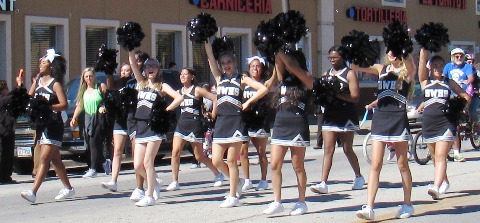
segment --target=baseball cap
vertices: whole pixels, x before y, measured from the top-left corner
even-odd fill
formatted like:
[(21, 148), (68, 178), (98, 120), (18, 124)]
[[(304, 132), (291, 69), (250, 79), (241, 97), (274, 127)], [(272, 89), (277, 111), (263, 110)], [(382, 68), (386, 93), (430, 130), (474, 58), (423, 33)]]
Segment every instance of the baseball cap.
[(458, 54), (465, 54), (463, 50), (460, 48), (456, 48), (451, 51), (451, 55)]

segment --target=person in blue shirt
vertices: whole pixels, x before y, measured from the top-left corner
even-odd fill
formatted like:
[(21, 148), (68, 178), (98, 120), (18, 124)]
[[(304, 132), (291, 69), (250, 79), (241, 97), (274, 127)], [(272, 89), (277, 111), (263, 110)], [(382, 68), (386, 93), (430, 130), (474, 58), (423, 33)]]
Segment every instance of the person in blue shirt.
[[(474, 71), (473, 67), (465, 62), (465, 52), (460, 48), (456, 48), (451, 51), (451, 63), (446, 64), (443, 70), (443, 75), (454, 81), (464, 90), (469, 93), (468, 88), (472, 88), (472, 84), (474, 80)], [(465, 158), (460, 154), (461, 143), (458, 134), (457, 135), (452, 146), (454, 154), (454, 160), (458, 162), (464, 162)]]

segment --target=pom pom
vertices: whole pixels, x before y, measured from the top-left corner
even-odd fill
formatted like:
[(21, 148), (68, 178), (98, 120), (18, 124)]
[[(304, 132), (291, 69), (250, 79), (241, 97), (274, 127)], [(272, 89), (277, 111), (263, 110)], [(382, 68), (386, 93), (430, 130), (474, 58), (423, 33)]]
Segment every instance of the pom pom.
[(345, 60), (349, 62), (360, 66), (361, 67), (369, 67), (373, 65), (379, 59), (380, 55), (380, 50), (378, 41), (370, 41), (369, 35), (364, 32), (361, 32), (354, 30), (349, 33), (349, 35), (345, 36), (341, 39), (341, 43), (343, 47), (344, 51), (344, 55), (341, 56), (345, 58)]
[(253, 38), (253, 42), (259, 52), (262, 56), (266, 57), (269, 62), (273, 64), (275, 61), (275, 55), (278, 51), (284, 44), (281, 38), (281, 34), (275, 25), (272, 19), (267, 22), (263, 21), (257, 26), (257, 29)]
[(281, 37), (285, 43), (296, 43), (300, 41), (302, 37), (306, 35), (309, 29), (306, 26), (306, 21), (303, 16), (299, 11), (291, 10), (285, 13), (280, 13), (273, 19), (275, 24), (277, 25), (278, 32), (281, 32)]
[(169, 129), (169, 124), (170, 120), (171, 112), (166, 111), (168, 104), (164, 97), (159, 97), (158, 96), (153, 104), (152, 109), (152, 111), (150, 116), (151, 118), (149, 124), (149, 125), (153, 131), (158, 133), (163, 134), (167, 133)]
[(447, 108), (444, 112), (449, 120), (455, 123), (458, 123), (464, 113), (463, 111), (467, 102), (464, 98), (457, 96), (454, 97), (449, 99), (447, 102), (448, 107)]
[(218, 60), (222, 52), (229, 51), (233, 53), (234, 51), (234, 45), (232, 40), (225, 36), (224, 36), (220, 38), (215, 38), (212, 44), (212, 48), (215, 59)]
[(117, 110), (116, 115), (117, 120), (122, 123), (127, 121), (126, 120), (129, 112), (135, 112), (137, 104), (137, 98), (138, 92), (136, 89), (128, 87), (123, 87), (125, 88), (120, 89), (118, 97), (119, 97), (119, 102), (120, 104)]
[(144, 39), (145, 35), (142, 30), (140, 24), (133, 22), (127, 22), (126, 24), (121, 27), (117, 28), (116, 32), (117, 36), (117, 44), (119, 44), (123, 48), (128, 51), (131, 51), (135, 48), (140, 46), (141, 45), (141, 41)]
[(203, 117), (200, 119), (201, 123), (202, 132), (207, 132), (209, 130), (213, 129), (215, 125), (215, 120), (210, 117)]
[(96, 71), (101, 71), (108, 75), (113, 75), (118, 65), (117, 61), (116, 63), (116, 58), (118, 50), (114, 49), (108, 49), (103, 43), (102, 46), (99, 48), (96, 61), (95, 68)]
[(314, 102), (322, 106), (328, 106), (333, 104), (336, 100), (336, 95), (340, 93), (341, 87), (341, 86), (340, 82), (336, 76), (322, 76), (321, 78), (317, 78), (314, 80), (313, 87)]
[(49, 122), (52, 115), (52, 111), (49, 104), (48, 100), (44, 97), (40, 95), (37, 95), (37, 96), (31, 99), (28, 104), (26, 110), (31, 122), (32, 127), (38, 131), (42, 132), (45, 128), (48, 123)]
[(413, 50), (413, 43), (411, 39), (408, 35), (408, 29), (406, 24), (401, 24), (398, 20), (394, 20), (394, 21), (384, 28), (382, 36), (383, 36), (384, 41), (386, 48), (386, 54), (390, 51), (397, 57), (406, 58)]
[(6, 106), (6, 109), (9, 114), (15, 118), (16, 118), (21, 115), (26, 113), (26, 108), (29, 102), (30, 98), (28, 94), (26, 89), (22, 87), (23, 88), (15, 88), (12, 92), (11, 94), (12, 96), (11, 100), (9, 100)]
[(260, 100), (250, 106), (246, 110), (242, 111), (243, 120), (247, 129), (251, 129), (256, 130), (260, 129), (264, 127), (265, 120), (268, 112), (267, 108), (267, 104), (266, 100)]
[(432, 52), (439, 52), (442, 46), (446, 46), (450, 42), (448, 33), (448, 29), (441, 23), (435, 23), (431, 22), (428, 24), (423, 24), (420, 29), (417, 30), (414, 37), (419, 44), (424, 48)]
[(216, 21), (210, 14), (201, 12), (197, 17), (192, 19), (188, 22), (187, 27), (190, 32), (190, 40), (193, 42), (198, 43), (202, 43), (208, 40), (208, 38), (212, 36), (218, 31), (218, 27), (217, 26)]

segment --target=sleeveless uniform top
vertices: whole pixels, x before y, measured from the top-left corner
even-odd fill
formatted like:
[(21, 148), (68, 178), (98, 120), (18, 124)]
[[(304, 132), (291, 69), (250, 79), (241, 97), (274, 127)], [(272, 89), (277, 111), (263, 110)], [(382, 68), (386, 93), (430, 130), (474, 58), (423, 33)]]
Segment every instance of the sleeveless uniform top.
[[(306, 106), (308, 101), (308, 97), (307, 90), (303, 85), (300, 80), (292, 75), (288, 74), (286, 75), (280, 86), (280, 97), (278, 103), (276, 117), (290, 117), (298, 113), (306, 116)], [(291, 88), (297, 86), (305, 91), (305, 96), (301, 98), (294, 104), (288, 99), (287, 92), (291, 90)]]
[(156, 91), (147, 87), (142, 90), (139, 91), (137, 97), (138, 98), (137, 107), (135, 114), (135, 118), (139, 119), (146, 120), (150, 119), (150, 113), (151, 115), (153, 105), (157, 98), (162, 96)]
[[(255, 89), (250, 86), (246, 85), (244, 90), (243, 91), (243, 101), (242, 101), (243, 103), (247, 101), (249, 99), (254, 96), (257, 91), (256, 89)], [(264, 84), (265, 81), (264, 80), (260, 80), (260, 83)], [(262, 100), (261, 98), (260, 100)]]
[(450, 97), (451, 92), (448, 83), (448, 79), (444, 79), (440, 81), (432, 80), (428, 81), (430, 82), (425, 86), (424, 92), (424, 96), (425, 100), (424, 101), (425, 105), (424, 110), (424, 115), (443, 115), (445, 110), (447, 109), (447, 101)]
[(377, 107), (379, 111), (406, 111), (407, 96), (408, 94), (410, 84), (403, 80), (401, 84), (402, 84), (402, 88), (398, 91), (396, 88), (398, 78), (398, 74), (391, 72), (386, 72), (391, 65), (388, 65), (383, 68), (382, 72), (379, 77), (378, 84), (378, 98), (377, 96), (378, 102)]
[(95, 115), (93, 114), (97, 113), (99, 105), (102, 101), (102, 96), (97, 84), (96, 84), (94, 89), (91, 93), (87, 93), (87, 91), (84, 92), (83, 97), (83, 105), (85, 112), (86, 113), (90, 115)]
[(182, 88), (178, 91), (183, 97), (184, 99), (180, 105), (181, 111), (181, 117), (196, 117), (200, 115), (201, 111), (202, 102), (199, 98), (195, 97), (195, 86), (193, 85), (189, 88), (191, 89), (186, 89)]
[[(340, 83), (340, 89), (339, 93), (344, 94), (350, 94), (349, 85), (347, 78), (347, 73), (351, 70), (347, 67), (344, 67), (338, 74), (334, 74), (332, 73), (333, 69), (334, 68), (332, 68), (327, 71), (327, 75), (330, 76), (336, 76), (338, 80)], [(326, 106), (326, 110), (327, 108), (329, 109), (340, 110), (344, 111), (345, 107), (349, 107), (354, 106), (354, 104), (350, 102), (342, 100), (343, 99), (335, 98), (336, 102), (334, 103), (330, 106)]]
[(55, 82), (57, 82), (55, 78), (51, 78), (49, 82), (45, 85), (42, 84), (42, 81), (43, 77), (42, 77), (38, 79), (37, 83), (37, 87), (36, 87), (34, 96), (40, 95), (46, 98), (50, 105), (58, 104), (59, 102), (57, 97), (53, 90), (53, 86)]
[(243, 90), (241, 88), (241, 82), (242, 74), (236, 74), (230, 79), (222, 75), (221, 79), (217, 87), (217, 115), (241, 115)]

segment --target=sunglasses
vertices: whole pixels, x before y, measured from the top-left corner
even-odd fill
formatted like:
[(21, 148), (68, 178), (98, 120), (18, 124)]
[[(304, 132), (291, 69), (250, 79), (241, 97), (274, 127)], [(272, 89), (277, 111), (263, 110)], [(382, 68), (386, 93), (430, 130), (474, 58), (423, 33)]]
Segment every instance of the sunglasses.
[(454, 55), (455, 58), (459, 59), (464, 58), (464, 55), (460, 54), (461, 55)]
[(156, 64), (145, 64), (144, 67), (146, 69), (153, 68), (157, 68), (160, 67)]

